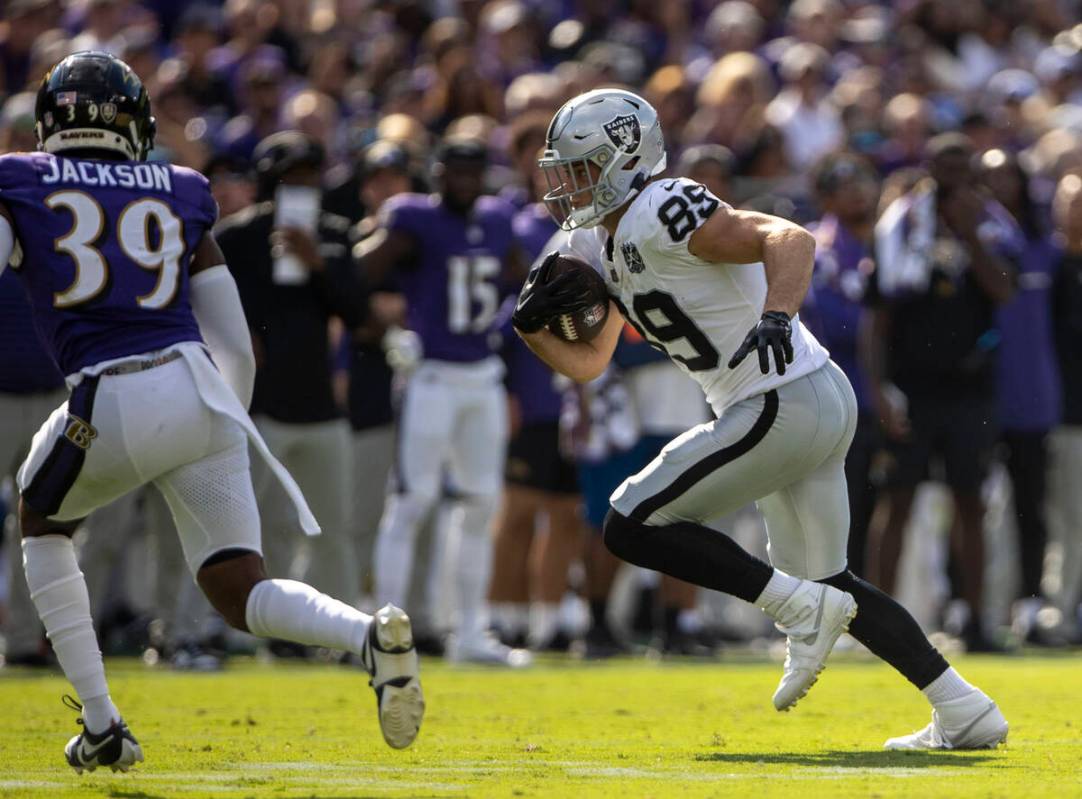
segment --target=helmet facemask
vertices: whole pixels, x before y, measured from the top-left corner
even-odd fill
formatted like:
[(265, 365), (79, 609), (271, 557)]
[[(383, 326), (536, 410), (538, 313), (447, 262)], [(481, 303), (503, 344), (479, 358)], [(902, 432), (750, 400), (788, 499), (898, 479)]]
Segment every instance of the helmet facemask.
[[(556, 150), (546, 150), (538, 162), (546, 178), (550, 191), (542, 198), (556, 223), (565, 230), (593, 227), (600, 223), (603, 217), (618, 207), (618, 194), (610, 184), (609, 176), (613, 163), (611, 148), (601, 147), (583, 156), (571, 158), (561, 158)], [(591, 165), (598, 174), (596, 181)]]

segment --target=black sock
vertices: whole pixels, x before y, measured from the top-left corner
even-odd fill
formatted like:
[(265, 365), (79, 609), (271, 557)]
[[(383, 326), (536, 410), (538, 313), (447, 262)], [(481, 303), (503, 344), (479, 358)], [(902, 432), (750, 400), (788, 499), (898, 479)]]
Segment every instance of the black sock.
[(891, 665), (918, 688), (923, 689), (947, 669), (950, 665), (932, 645), (915, 620), (903, 606), (882, 591), (848, 571), (819, 581), (850, 593), (857, 601), (858, 611), (849, 628), (849, 633), (877, 656)]
[(704, 526), (689, 522), (658, 526), (644, 525), (610, 509), (604, 524), (604, 542), (611, 552), (627, 562), (667, 574), (697, 585), (727, 593), (752, 603), (761, 594), (773, 573), (772, 567), (745, 551), (727, 535)]

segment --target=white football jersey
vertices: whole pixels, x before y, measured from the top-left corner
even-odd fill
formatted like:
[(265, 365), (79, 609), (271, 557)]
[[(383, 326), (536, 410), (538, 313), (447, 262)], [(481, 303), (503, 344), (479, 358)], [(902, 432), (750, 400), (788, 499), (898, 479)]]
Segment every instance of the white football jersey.
[(654, 180), (633, 200), (611, 241), (603, 227), (573, 230), (561, 243), (555, 236), (551, 248), (574, 253), (599, 269), (611, 294), (631, 324), (651, 343), (662, 349), (701, 386), (714, 412), (720, 416), (729, 405), (788, 383), (823, 366), (830, 354), (801, 323), (798, 316), (792, 319), (793, 361), (782, 376), (777, 374), (771, 354), (769, 374), (761, 374), (757, 354), (752, 352), (734, 369), (728, 368), (728, 361), (761, 317), (768, 289), (763, 263), (738, 265), (706, 262), (687, 251), (690, 236), (722, 203), (701, 185), (685, 178)]

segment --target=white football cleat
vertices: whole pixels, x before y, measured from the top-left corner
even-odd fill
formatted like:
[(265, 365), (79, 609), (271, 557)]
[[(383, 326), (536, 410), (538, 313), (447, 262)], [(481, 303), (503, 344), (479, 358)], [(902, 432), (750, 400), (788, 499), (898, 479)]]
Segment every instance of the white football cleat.
[(447, 650), (447, 657), (449, 661), (457, 663), (469, 663), (516, 668), (522, 668), (532, 664), (532, 655), (528, 650), (509, 647), (503, 644), (487, 632), (479, 635), (466, 637), (453, 636), (449, 642)]
[(784, 672), (773, 699), (776, 710), (787, 711), (805, 696), (825, 666), (825, 662), (839, 636), (846, 632), (857, 611), (857, 603), (851, 594), (821, 583), (803, 580), (801, 584), (779, 609), (777, 618), (786, 620), (786, 625), (778, 621), (775, 626), (787, 636)]
[(1009, 724), (993, 700), (978, 689), (967, 696), (939, 704), (933, 710), (931, 723), (921, 730), (908, 735), (887, 739), (883, 748), (890, 750), (954, 750), (993, 749), (1006, 740)]
[[(67, 762), (79, 775), (84, 771), (92, 772), (99, 767), (109, 767), (114, 772), (127, 772), (135, 763), (144, 761), (142, 749), (123, 720), (115, 721), (108, 730), (98, 734), (93, 733), (85, 727), (84, 721), (81, 717), (76, 721), (85, 728), (83, 732), (71, 738), (65, 747), (64, 754)], [(81, 712), (82, 706), (70, 696), (65, 696), (64, 701), (67, 706)]]
[(425, 707), (419, 676), (419, 661), (413, 641), (410, 619), (406, 613), (391, 603), (376, 612), (371, 623), (366, 646), (361, 654), (361, 661), (372, 677), (370, 684), (376, 693), (380, 726), (385, 742), (393, 748), (401, 749), (409, 746), (417, 737)]

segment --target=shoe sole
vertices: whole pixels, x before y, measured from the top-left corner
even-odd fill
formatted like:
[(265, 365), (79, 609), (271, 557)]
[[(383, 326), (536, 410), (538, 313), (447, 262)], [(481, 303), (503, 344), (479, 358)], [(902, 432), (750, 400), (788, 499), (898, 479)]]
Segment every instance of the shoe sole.
[(849, 596), (847, 603), (843, 608), (843, 613), (840, 620), (840, 624), (832, 634), (828, 637), (829, 645), (825, 647), (823, 657), (818, 667), (812, 677), (792, 699), (782, 706), (774, 705), (779, 712), (789, 712), (801, 699), (805, 697), (813, 686), (817, 683), (819, 676), (826, 667), (826, 662), (838, 638), (847, 631), (858, 610), (857, 603), (853, 597)]
[(891, 741), (896, 739), (888, 739), (883, 748), (887, 751), (968, 751), (993, 750), (1007, 743), (1009, 732), (1009, 725), (1005, 723), (997, 732), (994, 738), (985, 743), (968, 746), (961, 746), (957, 747), (951, 746), (934, 747), (897, 745), (890, 745)]
[(408, 615), (401, 609), (391, 606), (379, 610), (374, 618), (376, 637), (380, 649), (389, 654), (402, 655), (409, 653), (413, 656), (413, 674), (405, 674), (382, 684), (379, 700), (379, 721), (385, 742), (392, 748), (402, 749), (411, 745), (418, 735), (425, 708), (422, 690), (416, 668), (416, 653), (413, 649), (412, 627)]

